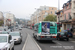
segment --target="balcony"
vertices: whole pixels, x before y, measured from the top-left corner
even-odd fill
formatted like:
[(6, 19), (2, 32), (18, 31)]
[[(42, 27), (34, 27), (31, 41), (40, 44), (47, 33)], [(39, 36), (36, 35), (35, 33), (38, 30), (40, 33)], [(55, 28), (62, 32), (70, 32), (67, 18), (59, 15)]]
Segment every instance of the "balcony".
[(60, 20), (59, 22), (65, 23), (69, 23), (73, 20)]

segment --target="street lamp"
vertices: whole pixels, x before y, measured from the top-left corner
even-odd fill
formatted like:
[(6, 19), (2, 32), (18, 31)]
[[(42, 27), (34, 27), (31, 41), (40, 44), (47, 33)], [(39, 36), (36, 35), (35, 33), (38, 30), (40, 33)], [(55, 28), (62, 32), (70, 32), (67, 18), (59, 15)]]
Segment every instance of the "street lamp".
[[(58, 11), (60, 11), (60, 0), (58, 0)], [(60, 20), (60, 16), (58, 14), (58, 23)]]

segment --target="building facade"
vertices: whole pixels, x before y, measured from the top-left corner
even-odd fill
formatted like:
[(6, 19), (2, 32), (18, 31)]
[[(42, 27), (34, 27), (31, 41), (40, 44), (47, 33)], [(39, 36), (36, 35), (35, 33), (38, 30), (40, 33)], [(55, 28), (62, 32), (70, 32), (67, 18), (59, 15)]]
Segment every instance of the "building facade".
[(55, 15), (56, 15), (57, 9), (56, 7), (52, 7), (44, 6), (40, 6), (40, 8), (38, 9), (32, 14), (31, 19), (31, 23), (35, 23), (33, 24), (39, 23), (39, 22), (44, 20), (45, 19), (47, 15), (52, 15), (50, 14)]
[(15, 15), (10, 13), (6, 13), (6, 20), (9, 19), (10, 19), (11, 23), (11, 25), (14, 25), (16, 21), (14, 20), (16, 20)]
[(0, 10), (0, 20), (4, 20), (3, 14)]
[[(75, 8), (74, 9), (75, 5), (75, 0), (69, 0), (68, 2), (63, 4), (63, 9), (59, 11), (55, 14), (57, 14), (57, 22), (63, 23), (62, 24), (62, 30), (66, 30), (69, 29), (69, 31), (72, 27), (73, 29), (74, 31), (75, 28), (75, 10), (74, 12)], [(75, 35), (75, 32), (74, 34), (75, 30), (74, 32), (73, 30), (73, 35)]]

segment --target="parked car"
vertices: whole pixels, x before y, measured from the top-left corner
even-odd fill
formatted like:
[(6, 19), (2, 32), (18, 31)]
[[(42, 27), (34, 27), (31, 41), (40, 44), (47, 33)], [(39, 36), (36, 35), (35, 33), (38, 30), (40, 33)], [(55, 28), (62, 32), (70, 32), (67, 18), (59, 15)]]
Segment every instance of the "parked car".
[(21, 43), (22, 41), (22, 34), (20, 32), (16, 31), (15, 32), (11, 32), (9, 33), (12, 37), (13, 41), (14, 39), (14, 44)]
[(65, 40), (69, 41), (69, 34), (68, 36), (67, 32), (61, 31), (62, 32), (58, 32), (57, 35), (57, 40), (67, 39)]
[(22, 30), (21, 26), (20, 28), (19, 26), (19, 30)]
[(6, 34), (0, 34), (0, 50), (14, 50), (14, 41), (12, 39), (11, 41), (12, 37), (13, 36)]
[(7, 28), (11, 30), (9, 31), (14, 31), (14, 26), (10, 26)]

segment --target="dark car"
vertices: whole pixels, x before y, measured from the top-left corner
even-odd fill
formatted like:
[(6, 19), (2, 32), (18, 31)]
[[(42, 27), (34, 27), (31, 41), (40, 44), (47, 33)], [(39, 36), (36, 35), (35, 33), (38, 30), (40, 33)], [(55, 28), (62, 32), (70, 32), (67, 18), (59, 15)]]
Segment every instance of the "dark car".
[(11, 32), (14, 31), (14, 26), (9, 26), (8, 30), (9, 28)]
[(57, 35), (57, 40), (61, 40), (66, 39), (68, 42), (69, 40), (69, 34), (68, 36), (67, 32), (61, 31), (63, 32), (58, 32)]

